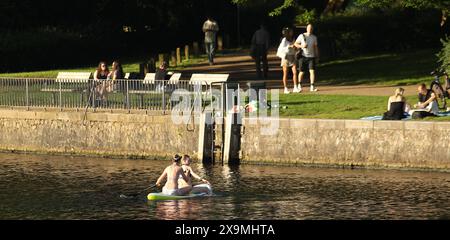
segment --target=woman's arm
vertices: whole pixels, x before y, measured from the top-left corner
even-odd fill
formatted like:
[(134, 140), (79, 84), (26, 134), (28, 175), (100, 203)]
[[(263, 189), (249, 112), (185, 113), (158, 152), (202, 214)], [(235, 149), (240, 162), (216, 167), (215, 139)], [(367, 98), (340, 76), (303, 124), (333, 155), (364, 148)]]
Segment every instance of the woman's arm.
[(404, 102), (403, 108), (403, 112), (406, 112), (408, 105), (408, 104), (405, 97), (402, 97), (402, 101)]
[(391, 98), (393, 97), (389, 97), (388, 103), (387, 110), (390, 111), (390, 107), (392, 99), (391, 101)]
[(158, 179), (156, 183), (156, 186), (160, 186), (161, 182), (167, 177), (167, 167)]
[(94, 80), (99, 80), (97, 76), (98, 76), (98, 71), (97, 69), (94, 73)]
[(117, 71), (114, 71), (112, 76), (112, 80), (116, 80), (117, 78)]
[(205, 183), (210, 184), (206, 179), (202, 178), (193, 171), (191, 167), (189, 167), (191, 174), (193, 177)]

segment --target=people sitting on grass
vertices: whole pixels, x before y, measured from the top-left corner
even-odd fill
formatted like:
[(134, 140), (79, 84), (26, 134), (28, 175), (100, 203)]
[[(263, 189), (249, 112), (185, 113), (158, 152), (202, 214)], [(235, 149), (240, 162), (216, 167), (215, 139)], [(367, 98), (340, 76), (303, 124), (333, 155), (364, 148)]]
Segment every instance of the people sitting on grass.
[(189, 182), (190, 180), (186, 175), (183, 170), (184, 169), (180, 166), (180, 162), (182, 157), (176, 154), (172, 160), (172, 164), (170, 166), (166, 167), (164, 171), (158, 179), (156, 183), (156, 186), (160, 187), (162, 182), (165, 180), (167, 181), (162, 189), (162, 193), (166, 195), (177, 196), (187, 195), (193, 188), (190, 186), (185, 186), (181, 188), (179, 186), (178, 181), (181, 177), (184, 181)]
[(192, 189), (191, 193), (209, 193), (211, 188), (207, 188), (209, 187), (203, 185), (199, 185), (193, 186), (192, 179), (194, 178), (206, 184), (210, 185), (210, 183), (205, 179), (196, 174), (190, 166), (191, 160), (189, 155), (184, 155), (182, 159), (182, 166), (181, 166), (186, 176), (188, 177), (189, 181), (185, 181), (182, 177), (180, 177), (179, 182), (179, 186), (180, 188), (191, 187)]
[(435, 94), (432, 90), (428, 89), (427, 88), (425, 84), (421, 84), (418, 88), (418, 92), (419, 92), (418, 96), (419, 100), (418, 104), (414, 105), (414, 108), (412, 116), (413, 119), (421, 119), (426, 117), (435, 116), (438, 114), (439, 110), (437, 99)]
[(409, 107), (404, 96), (404, 89), (402, 88), (397, 88), (394, 95), (389, 97), (388, 104), (388, 111), (384, 113), (382, 120), (400, 120), (406, 117), (405, 112), (406, 114), (409, 108)]

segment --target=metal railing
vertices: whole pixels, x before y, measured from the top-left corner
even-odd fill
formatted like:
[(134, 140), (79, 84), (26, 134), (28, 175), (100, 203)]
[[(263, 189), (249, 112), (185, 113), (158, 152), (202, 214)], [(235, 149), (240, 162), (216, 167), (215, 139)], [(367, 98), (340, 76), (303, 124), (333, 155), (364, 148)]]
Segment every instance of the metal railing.
[(176, 105), (179, 110), (179, 102), (188, 100), (190, 104), (186, 104), (186, 108), (192, 108), (192, 104), (200, 103), (202, 108), (204, 108), (213, 101), (213, 96), (207, 96), (207, 93), (214, 87), (203, 84), (193, 84), (188, 81), (181, 80), (175, 83), (168, 81), (157, 80), (149, 82), (140, 79), (130, 80), (126, 79), (97, 81), (98, 80), (74, 79), (36, 78), (0, 78), (0, 107), (5, 108), (24, 108), (28, 109), (32, 108), (59, 109), (60, 111), (77, 109), (111, 110), (160, 111), (164, 114), (168, 111), (173, 110)]

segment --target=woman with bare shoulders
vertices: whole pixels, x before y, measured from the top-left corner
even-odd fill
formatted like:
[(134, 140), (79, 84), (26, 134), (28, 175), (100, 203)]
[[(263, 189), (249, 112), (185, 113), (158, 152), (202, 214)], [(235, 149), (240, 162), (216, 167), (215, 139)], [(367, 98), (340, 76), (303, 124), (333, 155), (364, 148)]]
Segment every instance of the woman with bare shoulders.
[(122, 66), (119, 61), (114, 61), (112, 65), (112, 69), (108, 76), (108, 79), (113, 80), (117, 80), (122, 79), (124, 78), (124, 74)]
[(104, 94), (106, 86), (106, 82), (105, 81), (110, 73), (106, 63), (102, 61), (101, 61), (98, 66), (95, 72), (94, 73), (94, 79), (96, 83), (95, 92), (98, 97), (102, 100), (106, 100), (106, 98)]
[(383, 118), (383, 120), (400, 120), (404, 118), (408, 108), (409, 108), (406, 102), (406, 98), (404, 96), (404, 89), (402, 88), (397, 88), (395, 91), (394, 95), (390, 96), (389, 100), (388, 101), (387, 109), (388, 111), (384, 113)]
[(189, 185), (182, 188), (179, 187), (178, 180), (181, 178), (187, 182), (190, 180), (185, 174), (182, 169), (180, 165), (181, 157), (177, 153), (174, 157), (170, 166), (166, 167), (164, 171), (158, 179), (156, 183), (156, 186), (160, 187), (163, 180), (167, 181), (162, 189), (162, 193), (166, 195), (177, 196), (187, 195), (193, 189)]
[(118, 80), (122, 80), (125, 77), (122, 66), (119, 61), (114, 61), (112, 64), (112, 68), (110, 73), (108, 74), (107, 79), (108, 80), (106, 83), (105, 90), (108, 94), (109, 93), (114, 91), (114, 87)]
[[(206, 179), (202, 178), (197, 174), (196, 174), (190, 166), (191, 161), (190, 156), (186, 155), (184, 155), (182, 161), (182, 166), (181, 166), (185, 175), (186, 175), (189, 180), (190, 181), (186, 181), (180, 177), (178, 183), (180, 187), (188, 187), (192, 188), (191, 194), (192, 193), (211, 193), (211, 189), (210, 185), (211, 185)], [(194, 178), (201, 181), (210, 186), (205, 186), (204, 184), (200, 185), (193, 186), (192, 182), (192, 178)]]

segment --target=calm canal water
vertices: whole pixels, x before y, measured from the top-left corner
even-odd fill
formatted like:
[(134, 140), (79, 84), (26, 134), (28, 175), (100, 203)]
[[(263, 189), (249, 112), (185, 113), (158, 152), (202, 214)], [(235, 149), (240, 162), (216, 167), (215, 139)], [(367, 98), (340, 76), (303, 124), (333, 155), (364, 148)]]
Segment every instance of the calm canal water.
[(450, 173), (379, 170), (356, 170), (243, 165), (238, 167), (193, 165), (194, 170), (208, 178), (213, 185), (216, 196), (207, 198), (173, 201), (147, 202), (145, 195), (135, 199), (123, 199), (119, 197), (121, 193), (130, 193), (139, 191), (154, 183), (161, 172), (170, 161), (132, 160), (88, 158), (80, 158), (61, 156), (44, 156), (0, 154), (0, 219), (244, 219), (373, 219), (450, 219)]

